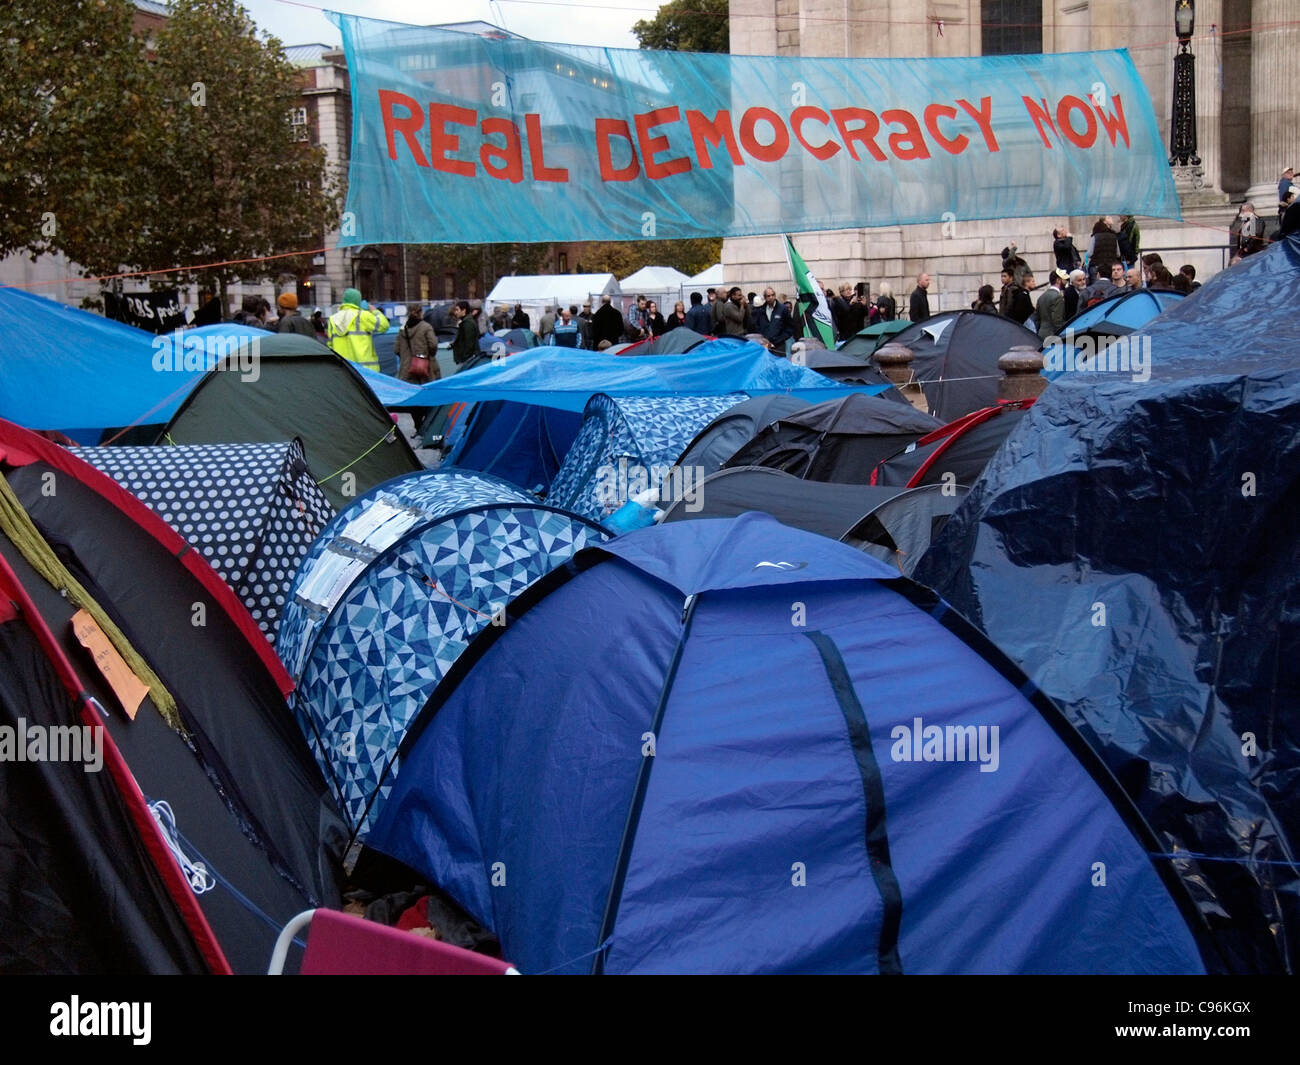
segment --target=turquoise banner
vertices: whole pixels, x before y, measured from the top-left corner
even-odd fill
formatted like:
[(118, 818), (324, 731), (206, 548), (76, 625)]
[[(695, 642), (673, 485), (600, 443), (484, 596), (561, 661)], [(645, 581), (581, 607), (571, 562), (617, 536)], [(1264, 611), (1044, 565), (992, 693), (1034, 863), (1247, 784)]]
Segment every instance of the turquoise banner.
[(593, 48), (390, 23), (333, 13), (342, 33), (351, 78), (353, 124), (348, 196), (340, 244), (667, 239), (764, 234), (979, 219), (1126, 213), (1178, 219), (1178, 201), (1148, 93), (1126, 51), (939, 59), (850, 59), (738, 56)]

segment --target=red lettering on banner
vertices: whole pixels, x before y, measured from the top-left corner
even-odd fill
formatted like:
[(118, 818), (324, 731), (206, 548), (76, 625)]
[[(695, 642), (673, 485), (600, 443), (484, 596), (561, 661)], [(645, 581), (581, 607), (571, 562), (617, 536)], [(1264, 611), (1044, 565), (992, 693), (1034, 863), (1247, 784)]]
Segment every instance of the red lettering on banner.
[[(1097, 120), (1085, 101), (1076, 96), (1068, 95), (1060, 100), (1057, 107), (1057, 122), (1062, 134), (1076, 146), (1082, 149), (1092, 148), (1097, 136)], [(1086, 126), (1082, 132), (1075, 130), (1071, 121), (1071, 114), (1076, 111), (1081, 111), (1086, 120)]]
[[(899, 160), (922, 159), (931, 158), (930, 153), (925, 144), (923, 135), (916, 117), (909, 111), (898, 109), (883, 111), (880, 117), (885, 122), (892, 125), (896, 124), (902, 127), (902, 132), (890, 133), (889, 144), (892, 152)], [(905, 143), (911, 146), (903, 148)]]
[(986, 96), (981, 99), (978, 111), (967, 101), (963, 99), (956, 100), (957, 105), (964, 109), (975, 121), (980, 129), (989, 152), (996, 152), (1000, 150), (998, 142), (993, 132), (991, 120), (992, 104), (991, 97)]
[[(739, 137), (741, 145), (748, 154), (761, 162), (773, 162), (783, 157), (788, 150), (790, 142), (789, 132), (778, 114), (768, 108), (753, 107), (746, 110), (740, 124)], [(769, 144), (764, 145), (758, 141), (755, 135), (755, 127), (759, 121), (768, 123), (772, 127), (775, 139)]]
[(935, 141), (946, 151), (954, 155), (960, 154), (969, 145), (969, 138), (962, 134), (949, 140), (938, 128), (938, 118), (946, 118), (951, 121), (957, 118), (957, 110), (949, 105), (931, 104), (924, 110), (924, 118), (927, 129)]
[[(880, 120), (873, 111), (859, 108), (832, 109), (831, 115), (840, 133), (846, 149), (854, 160), (861, 159), (854, 147), (855, 141), (864, 144), (872, 157), (878, 161), (884, 162), (888, 159), (875, 142), (875, 137), (880, 129)], [(858, 122), (862, 125), (850, 128), (849, 122)]]
[(502, 134), (506, 143), (501, 147), (485, 140), (480, 149), (480, 161), (484, 169), (491, 177), (516, 183), (522, 182), (524, 178), (521, 137), (518, 127), (513, 121), (495, 116), (483, 119), (482, 130), (484, 137), (495, 134)]
[(816, 158), (823, 161), (829, 159), (841, 150), (841, 145), (830, 138), (818, 146), (811, 145), (803, 136), (802, 127), (804, 122), (811, 119), (829, 127), (830, 117), (826, 112), (816, 107), (803, 106), (795, 109), (790, 115), (790, 125), (794, 135), (804, 149)]
[(551, 182), (568, 182), (570, 172), (565, 168), (549, 168), (544, 161), (544, 147), (542, 137), (540, 114), (525, 114), (525, 124), (534, 181)]
[(705, 169), (711, 169), (713, 165), (709, 150), (710, 145), (716, 147), (724, 142), (733, 165), (744, 165), (744, 160), (739, 149), (732, 126), (730, 112), (724, 109), (717, 112), (713, 120), (708, 120), (703, 113), (695, 110), (687, 110), (686, 115), (699, 167)]
[(1120, 97), (1116, 94), (1111, 97), (1113, 101), (1115, 112), (1113, 116), (1109, 114), (1094, 101), (1094, 107), (1112, 145), (1116, 146), (1117, 134), (1123, 138), (1126, 148), (1130, 146), (1129, 135)]
[(1044, 125), (1059, 137), (1056, 128), (1048, 111), (1046, 100), (1042, 100), (1037, 103), (1030, 98), (1022, 95), (1022, 100), (1026, 107), (1031, 118), (1034, 122), (1044, 147), (1051, 148), (1053, 146), (1047, 135)]
[(651, 136), (651, 131), (658, 126), (679, 121), (680, 113), (678, 106), (671, 106), (635, 116), (638, 139), (647, 178), (657, 180), (692, 169), (688, 157), (679, 157), (657, 163), (654, 156), (669, 149), (669, 138), (665, 135)]
[[(628, 123), (622, 119), (599, 118), (595, 119), (595, 131), (601, 181), (629, 181), (639, 177), (640, 169), (634, 141)], [(626, 167), (616, 168), (613, 163), (610, 138), (615, 136), (626, 139), (631, 155), (631, 161)]]
[(475, 177), (475, 167), (472, 162), (451, 158), (449, 153), (458, 151), (460, 137), (446, 130), (447, 123), (468, 126), (477, 125), (477, 113), (469, 109), (447, 104), (429, 103), (431, 161), (434, 169), (467, 177)]
[[(395, 135), (399, 134), (404, 138), (413, 157), (418, 165), (428, 168), (429, 164), (414, 135), (423, 127), (425, 119), (423, 110), (416, 100), (404, 94), (387, 90), (379, 90), (379, 99), (389, 158), (396, 161)], [(397, 104), (407, 108), (407, 117), (399, 119), (393, 110)]]

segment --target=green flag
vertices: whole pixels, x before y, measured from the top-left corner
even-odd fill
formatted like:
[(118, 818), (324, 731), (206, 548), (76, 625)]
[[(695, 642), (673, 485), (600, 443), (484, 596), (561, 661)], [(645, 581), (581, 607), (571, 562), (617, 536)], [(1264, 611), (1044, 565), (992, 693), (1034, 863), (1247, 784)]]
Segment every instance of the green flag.
[(790, 238), (786, 234), (785, 239), (787, 254), (798, 294), (796, 312), (800, 327), (800, 336), (813, 335), (812, 328), (828, 350), (835, 348), (835, 331), (831, 310), (822, 287), (796, 250)]

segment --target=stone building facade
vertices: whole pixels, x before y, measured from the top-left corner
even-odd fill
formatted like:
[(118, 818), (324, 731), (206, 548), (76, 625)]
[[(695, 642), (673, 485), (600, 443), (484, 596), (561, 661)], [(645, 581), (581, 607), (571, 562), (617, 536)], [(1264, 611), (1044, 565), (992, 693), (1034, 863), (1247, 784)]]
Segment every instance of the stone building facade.
[[(1172, 4), (1134, 0), (730, 0), (732, 54), (846, 57), (941, 57), (1040, 51), (1051, 53), (1127, 47), (1151, 95), (1160, 129), (1168, 137), (1176, 46)], [(1184, 215), (1183, 223), (1140, 218), (1143, 251), (1159, 251), (1172, 270), (1190, 262), (1203, 280), (1227, 265), (1227, 229), (1240, 202), (1250, 198), (1265, 219), (1276, 215), (1276, 186), (1284, 166), (1300, 166), (1300, 14), (1294, 0), (1199, 0), (1195, 6), (1196, 93), (1201, 174), (1175, 173)], [(1041, 282), (1051, 264), (1052, 227), (1067, 224), (1083, 252), (1095, 216), (1067, 218), (1025, 218), (835, 231), (794, 235), (796, 246), (825, 285), (866, 280), (875, 294), (883, 280), (905, 297), (922, 269), (931, 275), (930, 303), (933, 311), (968, 307), (981, 283), (998, 283), (1001, 249), (1013, 239)], [(780, 237), (727, 239), (722, 258), (728, 281), (748, 290), (769, 283), (789, 287), (789, 271)]]

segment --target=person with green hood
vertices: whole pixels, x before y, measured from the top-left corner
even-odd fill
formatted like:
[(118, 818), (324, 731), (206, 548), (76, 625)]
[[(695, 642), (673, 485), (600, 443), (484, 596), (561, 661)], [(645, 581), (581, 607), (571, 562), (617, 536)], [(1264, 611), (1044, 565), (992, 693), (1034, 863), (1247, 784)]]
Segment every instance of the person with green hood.
[(373, 342), (373, 335), (387, 333), (390, 323), (381, 311), (369, 308), (358, 289), (350, 287), (344, 293), (341, 309), (329, 317), (327, 325), (329, 347), (346, 360), (379, 373), (380, 366)]

